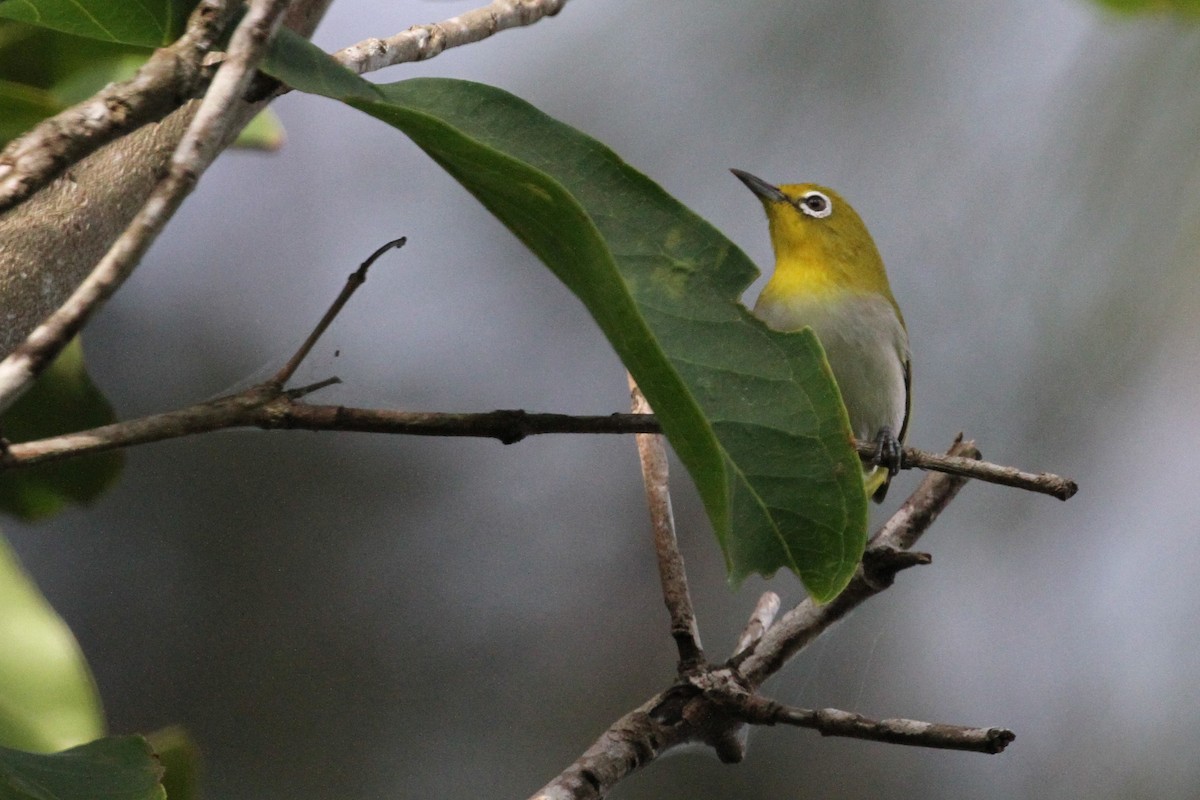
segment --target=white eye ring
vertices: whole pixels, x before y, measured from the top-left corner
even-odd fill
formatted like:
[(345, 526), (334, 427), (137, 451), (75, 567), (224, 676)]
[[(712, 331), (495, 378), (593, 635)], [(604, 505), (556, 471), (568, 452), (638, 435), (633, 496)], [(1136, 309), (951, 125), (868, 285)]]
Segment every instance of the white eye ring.
[(810, 217), (823, 218), (830, 216), (833, 210), (833, 206), (828, 196), (821, 192), (816, 190), (806, 193), (794, 203), (799, 210)]

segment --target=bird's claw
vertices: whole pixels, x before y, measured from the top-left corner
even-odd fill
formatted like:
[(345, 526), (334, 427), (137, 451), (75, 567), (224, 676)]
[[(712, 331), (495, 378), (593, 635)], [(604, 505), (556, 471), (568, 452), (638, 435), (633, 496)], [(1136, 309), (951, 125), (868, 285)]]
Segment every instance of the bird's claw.
[(901, 444), (888, 425), (880, 428), (875, 438), (875, 452), (871, 459), (874, 465), (886, 468), (890, 477), (894, 477), (900, 471), (903, 456)]

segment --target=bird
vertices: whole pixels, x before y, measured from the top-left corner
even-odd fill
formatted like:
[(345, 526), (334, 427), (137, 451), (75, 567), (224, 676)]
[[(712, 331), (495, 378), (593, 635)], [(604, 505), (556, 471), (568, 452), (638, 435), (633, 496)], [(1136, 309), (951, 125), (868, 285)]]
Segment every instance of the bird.
[(866, 226), (854, 208), (832, 189), (813, 183), (774, 185), (741, 169), (730, 170), (759, 198), (766, 212), (776, 262), (774, 272), (755, 303), (753, 313), (771, 329), (789, 332), (811, 327), (823, 347), (846, 408), (854, 438), (875, 445), (874, 457), (864, 467), (865, 490), (877, 502), (883, 501), (892, 478), (899, 470), (910, 417), (912, 374), (908, 335), (903, 316), (890, 288), (883, 261)]

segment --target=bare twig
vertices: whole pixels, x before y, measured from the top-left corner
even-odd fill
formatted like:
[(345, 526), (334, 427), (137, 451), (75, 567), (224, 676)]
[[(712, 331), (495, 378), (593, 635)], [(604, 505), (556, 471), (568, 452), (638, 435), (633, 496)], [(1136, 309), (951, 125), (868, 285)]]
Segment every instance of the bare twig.
[[(288, 428), (429, 436), (492, 438), (509, 445), (531, 436), (549, 434), (624, 434), (661, 433), (661, 428), (652, 414), (574, 415), (507, 410), (467, 413), (410, 411), (298, 404), (267, 414), (244, 407), (215, 406), (205, 403), (165, 414), (12, 446), (17, 457), (6, 465), (14, 468), (106, 450), (164, 440), (212, 430), (243, 427)], [(952, 458), (907, 448), (905, 467), (918, 466), (935, 471), (943, 459), (954, 473), (984, 479), (1009, 468), (969, 458)], [(1046, 476), (1067, 483), (1057, 476)]]
[(302, 345), (283, 367), (269, 380), (280, 388), (289, 380), (323, 334), (358, 288), (364, 283), (370, 266), (386, 252), (392, 249), (402, 247), (406, 242), (406, 237), (400, 237), (381, 246), (368, 257), (355, 272), (350, 275), (343, 289)]
[(645, 415), (627, 414), (580, 416), (512, 410), (458, 414), (291, 403), (296, 398), (291, 392), (280, 392), (282, 399), (257, 393), (248, 402), (243, 393), (160, 414), (45, 439), (10, 444), (6, 453), (0, 457), (0, 468), (21, 468), (98, 452), (161, 441), (217, 430), (236, 428), (292, 429), (434, 436), (459, 436), (495, 439), (507, 445), (537, 434), (626, 434), (658, 431), (657, 423)]
[[(704, 665), (704, 656), (689, 590), (683, 558), (678, 546), (668, 485), (668, 462), (662, 434), (637, 434), (636, 439), (649, 509), (663, 598), (671, 619), (671, 633), (679, 652), (679, 672), (684, 673)], [(633, 378), (629, 375), (632, 412), (646, 414), (652, 410)]]
[(109, 85), (90, 98), (40, 123), (33, 129), (8, 144), (0, 155), (0, 213), (21, 202), (61, 173), (67, 167), (111, 141), (149, 122), (161, 119), (206, 86), (213, 70), (204, 66), (204, 57), (212, 50), (240, 4), (231, 0), (204, 0), (193, 11), (185, 33), (174, 43), (156, 51), (130, 80)]
[(497, 0), (487, 5), (439, 23), (412, 26), (405, 31), (384, 39), (371, 38), (346, 48), (334, 54), (334, 58), (348, 68), (360, 74), (374, 71), (397, 64), (430, 59), (447, 49), (483, 40), (503, 30), (532, 24), (545, 17), (557, 14), (568, 0)]
[(234, 32), (228, 53), (172, 159), (167, 175), (161, 180), (131, 224), (66, 302), (0, 363), (0, 411), (8, 407), (59, 352), (79, 332), (87, 320), (124, 281), (218, 153), (225, 128), (233, 122), (227, 112), (240, 99), (288, 5), (289, 0), (259, 0), (253, 4)]
[(771, 591), (767, 591), (760, 598), (734, 649), (734, 658), (756, 645), (765, 631), (771, 627), (780, 608), (781, 602), (779, 595)]
[[(917, 468), (970, 477), (994, 483), (1050, 495), (1064, 501), (1071, 498), (1078, 490), (1077, 484), (1073, 481), (1051, 473), (1032, 473), (975, 459), (958, 457), (925, 452), (912, 448), (903, 448), (903, 468)], [(876, 448), (872, 445), (859, 443), (858, 449), (861, 456), (868, 449), (873, 453)]]
[(763, 725), (788, 725), (816, 730), (824, 736), (846, 737), (894, 744), (994, 754), (1002, 752), (1016, 737), (1011, 730), (1001, 728), (977, 728), (904, 719), (873, 720), (854, 713), (836, 709), (808, 709), (785, 706), (756, 697), (744, 706), (747, 722)]

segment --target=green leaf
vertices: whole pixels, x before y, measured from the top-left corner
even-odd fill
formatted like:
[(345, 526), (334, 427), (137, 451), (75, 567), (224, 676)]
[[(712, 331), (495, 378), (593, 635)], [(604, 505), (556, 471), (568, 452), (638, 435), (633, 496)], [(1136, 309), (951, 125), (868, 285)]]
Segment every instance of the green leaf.
[(22, 568), (6, 542), (0, 536), (0, 745), (33, 751), (52, 752), (103, 736), (104, 723), (98, 694), (87, 664), (71, 631), (48, 603)]
[(1200, 16), (1200, 0), (1094, 0), (1100, 5), (1124, 14), (1154, 14), (1167, 13), (1187, 17), (1193, 17)]
[(173, 726), (150, 733), (147, 737), (164, 770), (162, 782), (169, 800), (198, 800), (199, 795), (200, 750), (188, 732), (180, 726)]
[(281, 80), (296, 90), (342, 100), (354, 98), (375, 99), (379, 96), (375, 86), (339, 64), (336, 60), (306, 39), (288, 28), (280, 28), (273, 39), (262, 67), (263, 71)]
[(0, 16), (73, 35), (104, 41), (152, 47), (168, 44), (180, 35), (197, 0), (0, 0)]
[(139, 736), (128, 736), (102, 739), (48, 756), (0, 748), (0, 799), (5, 800), (165, 800), (166, 794), (160, 781), (162, 769), (145, 739)]
[[(0, 425), (6, 438), (15, 442), (32, 440), (105, 425), (115, 421), (113, 410), (99, 391), (92, 383), (85, 370), (81, 345), (77, 339), (68, 346), (30, 389), (0, 419)], [(116, 481), (124, 459), (119, 451), (111, 451), (90, 456), (31, 467), (0, 472), (0, 509), (26, 520), (41, 518), (60, 510), (67, 503), (86, 503), (95, 499)]]
[(266, 151), (274, 151), (282, 148), (286, 140), (286, 132), (278, 116), (268, 108), (258, 113), (240, 133), (235, 141), (234, 146), (243, 149)]
[[(654, 408), (670, 441), (696, 483), (736, 582), (754, 571), (768, 575), (785, 566), (796, 572), (815, 599), (828, 600), (843, 589), (859, 562), (866, 541), (866, 496), (846, 414), (819, 344), (810, 331), (779, 333), (766, 329), (737, 300), (759, 273), (738, 247), (599, 142), (551, 118), (510, 94), (482, 84), (443, 79), (416, 79), (374, 88), (325, 58), (277, 58), (268, 69), (294, 87), (342, 99), (403, 131), (504, 223), (583, 301)], [(277, 42), (277, 50), (312, 46), (292, 39)], [(727, 178), (723, 169), (713, 168), (714, 185)]]
[(53, 96), (49, 93), (38, 88), (0, 78), (0, 147), (46, 118), (61, 110)]
[(127, 45), (96, 41), (6, 20), (0, 20), (0, 146), (39, 122), (90, 96), (108, 83), (128, 79), (145, 61), (151, 50)]

